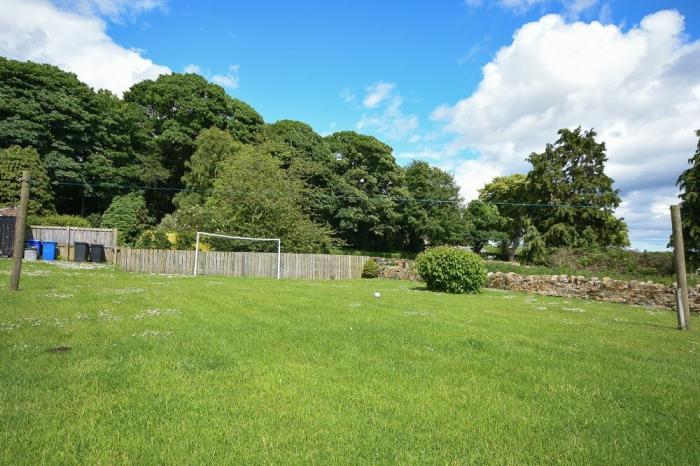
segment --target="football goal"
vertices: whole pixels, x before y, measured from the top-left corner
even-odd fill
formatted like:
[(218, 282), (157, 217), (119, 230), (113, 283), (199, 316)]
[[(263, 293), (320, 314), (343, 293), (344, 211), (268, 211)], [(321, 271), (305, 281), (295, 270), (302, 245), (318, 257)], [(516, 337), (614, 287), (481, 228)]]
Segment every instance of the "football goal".
[(277, 256), (276, 260), (277, 268), (277, 279), (281, 279), (281, 240), (278, 238), (258, 238), (234, 236), (214, 233), (200, 232), (196, 232), (196, 243), (193, 275), (197, 277), (200, 248), (200, 238), (204, 236), (244, 241), (265, 242), (276, 242), (277, 246)]

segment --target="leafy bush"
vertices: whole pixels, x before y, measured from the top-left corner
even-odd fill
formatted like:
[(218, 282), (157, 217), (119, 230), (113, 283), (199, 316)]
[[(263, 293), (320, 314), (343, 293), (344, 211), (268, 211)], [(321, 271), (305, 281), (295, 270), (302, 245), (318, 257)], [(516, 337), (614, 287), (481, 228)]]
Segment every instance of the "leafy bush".
[(148, 230), (143, 232), (136, 242), (135, 247), (145, 249), (171, 249), (172, 245), (167, 237), (166, 233), (161, 230)]
[(115, 197), (109, 207), (104, 213), (102, 217), (101, 224), (102, 228), (117, 228), (119, 231), (119, 244), (132, 245), (144, 229), (149, 225), (150, 221), (144, 195), (140, 192), (135, 192), (125, 195)]
[(100, 213), (92, 213), (87, 216), (86, 219), (92, 227), (97, 228), (99, 228), (101, 224), (102, 214)]
[(90, 223), (86, 218), (74, 215), (49, 214), (41, 216), (37, 215), (29, 215), (27, 218), (28, 225), (43, 226), (79, 227), (86, 228), (92, 227)]
[(547, 262), (548, 253), (545, 241), (537, 229), (533, 226), (529, 226), (527, 231), (523, 239), (523, 246), (520, 252), (519, 257), (523, 263), (542, 265)]
[(180, 250), (190, 250), (195, 248), (196, 237), (196, 233), (192, 232), (177, 232), (175, 239), (175, 249)]
[(363, 266), (362, 274), (362, 278), (377, 278), (379, 273), (379, 268), (377, 262), (373, 259), (368, 259)]
[(430, 290), (454, 293), (477, 293), (487, 282), (487, 270), (483, 261), (477, 254), (452, 247), (443, 246), (426, 250), (417, 256), (415, 265), (418, 272)]

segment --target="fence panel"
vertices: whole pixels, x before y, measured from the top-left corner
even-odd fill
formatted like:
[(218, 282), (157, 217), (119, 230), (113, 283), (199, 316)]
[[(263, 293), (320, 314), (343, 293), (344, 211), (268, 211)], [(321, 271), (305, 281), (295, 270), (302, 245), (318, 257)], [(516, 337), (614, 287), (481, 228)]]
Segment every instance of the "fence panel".
[[(353, 279), (361, 277), (362, 267), (369, 257), (365, 256), (353, 256), (282, 253), (281, 258), (280, 278), (303, 279)], [(277, 278), (277, 255), (273, 253), (242, 252), (200, 251), (198, 261), (198, 275), (221, 275)], [(130, 272), (177, 274), (192, 275), (194, 266), (194, 251), (153, 250), (121, 248), (117, 257), (117, 265)]]
[(92, 244), (102, 244), (105, 248), (105, 252), (108, 260), (114, 260), (114, 252), (117, 246), (117, 230), (113, 229), (70, 227), (42, 226), (35, 226), (33, 225), (27, 228), (27, 239), (33, 239), (43, 241), (53, 241), (57, 242), (62, 256), (68, 258), (72, 258), (72, 251), (76, 242), (82, 242)]

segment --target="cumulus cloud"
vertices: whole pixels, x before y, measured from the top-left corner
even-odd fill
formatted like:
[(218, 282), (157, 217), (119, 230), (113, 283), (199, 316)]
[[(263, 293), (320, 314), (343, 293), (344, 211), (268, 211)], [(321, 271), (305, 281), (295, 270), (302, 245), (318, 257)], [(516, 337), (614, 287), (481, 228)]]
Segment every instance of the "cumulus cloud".
[(402, 109), (403, 98), (396, 90), (396, 83), (378, 82), (367, 87), (365, 96), (361, 104), (369, 111), (362, 115), (356, 126), (358, 130), (374, 131), (381, 135), (395, 140), (404, 139), (410, 136), (415, 143), (418, 136), (415, 132), (419, 126), (418, 117), (413, 114), (405, 114)]
[(238, 88), (239, 84), (239, 70), (240, 66), (236, 64), (229, 66), (227, 73), (221, 74), (216, 74), (211, 76), (210, 80), (215, 83), (225, 88), (233, 89)]
[[(465, 166), (465, 175), (459, 179), (465, 194), (475, 192), (485, 175), (510, 173), (528, 170), (525, 158), (530, 152), (543, 150), (546, 143), (555, 141), (558, 128), (581, 126), (598, 130), (600, 139), (606, 142), (609, 161), (606, 169), (622, 190), (625, 201), (623, 213), (641, 210), (648, 214), (655, 199), (670, 200), (678, 174), (684, 170), (697, 142), (693, 131), (700, 125), (700, 41), (688, 42), (684, 36), (684, 18), (676, 11), (661, 11), (644, 18), (640, 24), (626, 31), (617, 26), (598, 23), (567, 22), (559, 15), (549, 15), (525, 25), (515, 32), (512, 43), (498, 51), (494, 59), (483, 68), (483, 78), (473, 95), (452, 105), (444, 105), (433, 111), (433, 117), (455, 136), (447, 147), (448, 151), (472, 150), (480, 154), (478, 160)], [(657, 230), (667, 232), (666, 222), (657, 219)], [(634, 218), (628, 218), (633, 235), (639, 224)], [(642, 213), (638, 218), (653, 222), (656, 217)], [(665, 243), (666, 233), (657, 236), (657, 244)]]
[(106, 88), (120, 95), (133, 84), (142, 80), (155, 78), (161, 74), (170, 73), (170, 69), (143, 57), (139, 51), (127, 49), (115, 43), (106, 33), (106, 23), (98, 17), (85, 15), (60, 9), (47, 1), (33, 0), (3, 0), (0, 4), (0, 55), (19, 60), (30, 60), (36, 62), (52, 64), (76, 74), (78, 78), (95, 88)]

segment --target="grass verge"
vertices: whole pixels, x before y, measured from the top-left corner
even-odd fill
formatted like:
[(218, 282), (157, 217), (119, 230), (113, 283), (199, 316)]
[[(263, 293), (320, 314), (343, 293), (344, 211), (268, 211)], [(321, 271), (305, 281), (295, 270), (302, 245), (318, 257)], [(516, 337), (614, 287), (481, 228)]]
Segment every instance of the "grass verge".
[[(25, 263), (20, 293), (0, 292), (0, 464), (140, 463), (349, 464), (699, 464), (700, 400), (693, 394), (700, 383), (698, 331), (678, 332), (673, 313), (620, 305), (492, 291), (472, 296), (436, 295), (411, 282), (373, 280), (355, 281), (288, 281), (202, 276), (194, 278), (128, 274), (107, 267), (96, 270), (67, 269), (57, 265)], [(0, 261), (0, 277), (8, 278), (9, 261)]]

